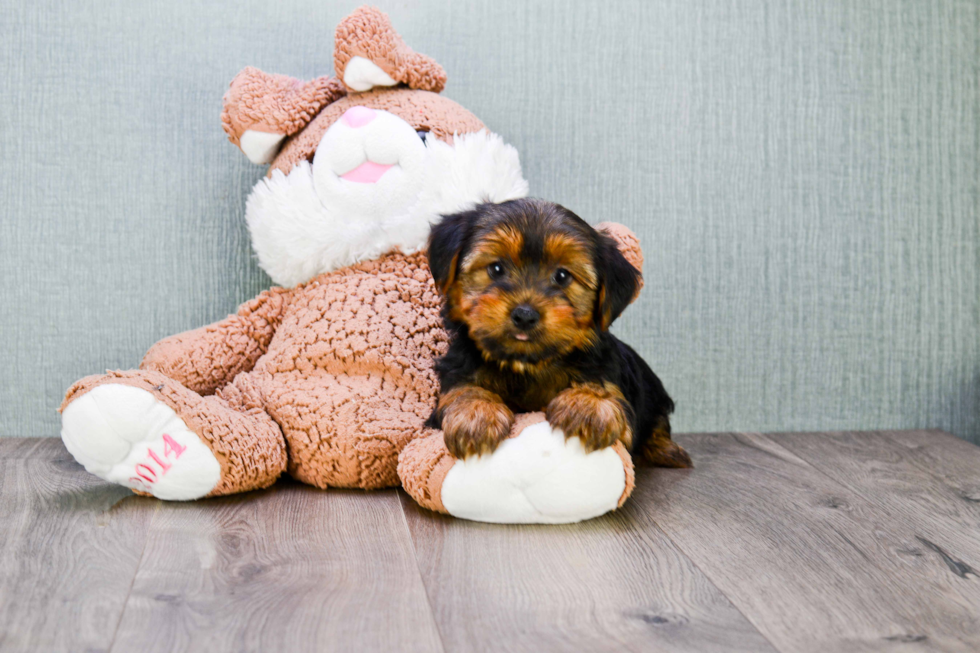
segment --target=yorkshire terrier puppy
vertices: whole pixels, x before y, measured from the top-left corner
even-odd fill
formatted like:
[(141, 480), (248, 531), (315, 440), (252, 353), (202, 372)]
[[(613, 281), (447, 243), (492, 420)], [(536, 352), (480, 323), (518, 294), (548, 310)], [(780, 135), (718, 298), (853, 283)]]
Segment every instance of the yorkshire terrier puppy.
[(624, 258), (615, 241), (560, 205), (536, 199), (523, 199), (488, 205), (445, 217), (431, 232), (428, 253), (431, 273), (445, 300), (443, 315), (450, 342), (448, 352), (435, 364), (441, 385), (440, 400), (426, 425), (443, 430), (447, 448), (457, 458), (492, 452), (510, 431), (515, 412), (545, 411), (548, 422), (568, 437), (579, 436), (589, 452), (621, 441), (639, 460), (660, 466), (691, 467), (689, 454), (671, 440), (669, 416), (675, 406), (657, 376), (634, 350), (609, 333), (608, 328), (632, 300), (640, 288), (641, 274)]

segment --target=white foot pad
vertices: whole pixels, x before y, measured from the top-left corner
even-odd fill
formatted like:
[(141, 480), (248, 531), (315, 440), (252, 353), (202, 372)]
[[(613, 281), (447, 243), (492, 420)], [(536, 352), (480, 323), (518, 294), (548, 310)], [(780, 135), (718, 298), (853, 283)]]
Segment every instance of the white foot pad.
[(220, 479), (220, 464), (210, 450), (170, 407), (159, 401), (149, 392), (129, 385), (108, 384), (98, 386), (70, 403), (63, 412), (61, 435), (67, 449), (87, 471), (105, 480), (148, 493), (161, 499), (174, 500), (189, 500), (203, 497), (215, 487)]
[(611, 447), (588, 453), (577, 436), (566, 440), (562, 431), (544, 421), (528, 426), (515, 437), (503, 441), (492, 454), (456, 461), (443, 482), (441, 495), (444, 506), (451, 515), (478, 521), (501, 523), (571, 523), (598, 516), (616, 508), (625, 487), (625, 472), (622, 459)]

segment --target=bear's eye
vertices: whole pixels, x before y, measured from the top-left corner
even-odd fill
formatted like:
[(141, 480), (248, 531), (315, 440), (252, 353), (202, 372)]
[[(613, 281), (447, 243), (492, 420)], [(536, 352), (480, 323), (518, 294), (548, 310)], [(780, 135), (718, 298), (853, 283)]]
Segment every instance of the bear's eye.
[(572, 278), (571, 274), (567, 270), (563, 268), (558, 268), (553, 275), (553, 279), (554, 283), (560, 287), (564, 287), (568, 285)]
[(492, 280), (496, 280), (500, 278), (504, 275), (505, 270), (502, 263), (499, 261), (495, 261), (487, 266), (487, 274)]
[(418, 130), (417, 133), (421, 140), (422, 140), (423, 144), (427, 146), (427, 137), (428, 131)]

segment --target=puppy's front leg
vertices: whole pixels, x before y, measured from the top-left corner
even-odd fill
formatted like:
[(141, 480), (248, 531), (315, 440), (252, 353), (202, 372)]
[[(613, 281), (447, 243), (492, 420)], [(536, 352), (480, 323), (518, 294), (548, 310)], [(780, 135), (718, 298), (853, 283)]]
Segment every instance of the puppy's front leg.
[(505, 405), (499, 395), (475, 385), (465, 385), (453, 388), (441, 395), (438, 407), (445, 443), (450, 453), (458, 459), (473, 455), (493, 452), (502, 440), (509, 434), (514, 418), (512, 411)]
[(561, 392), (551, 400), (546, 409), (547, 420), (553, 427), (562, 429), (566, 437), (580, 437), (587, 451), (593, 451), (610, 446), (619, 440), (629, 449), (632, 439), (630, 408), (619, 388), (608, 381), (601, 385), (592, 382), (577, 384)]

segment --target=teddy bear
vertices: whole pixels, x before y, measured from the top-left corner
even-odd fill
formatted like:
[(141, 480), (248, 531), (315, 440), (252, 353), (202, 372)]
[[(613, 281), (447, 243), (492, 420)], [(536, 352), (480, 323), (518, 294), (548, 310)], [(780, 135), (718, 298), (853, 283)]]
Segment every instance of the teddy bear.
[[(247, 67), (233, 79), (225, 96), (221, 123), (230, 140), (254, 163), (271, 165), (248, 197), (245, 217), (258, 262), (276, 284), (219, 322), (166, 338), (151, 346), (137, 370), (113, 371), (81, 379), (70, 387), (62, 404), (62, 438), (68, 450), (91, 474), (165, 500), (190, 500), (266, 488), (284, 473), (312, 486), (372, 489), (402, 485), (417, 502), (433, 510), (484, 521), (576, 521), (614, 509), (629, 495), (633, 481), (632, 461), (621, 445), (587, 454), (575, 438), (566, 439), (538, 414), (519, 416), (509, 439), (492, 455), (457, 462), (447, 453), (439, 432), (424, 427), (439, 392), (433, 361), (448, 349), (440, 315), (441, 301), (427, 267), (425, 248), (431, 225), (447, 214), (528, 195), (517, 151), (463, 107), (440, 95), (447, 78), (439, 64), (406, 46), (382, 11), (364, 6), (345, 18), (336, 29), (334, 60), (335, 74), (305, 82)], [(622, 225), (604, 225), (638, 268), (643, 259), (636, 238)]]

